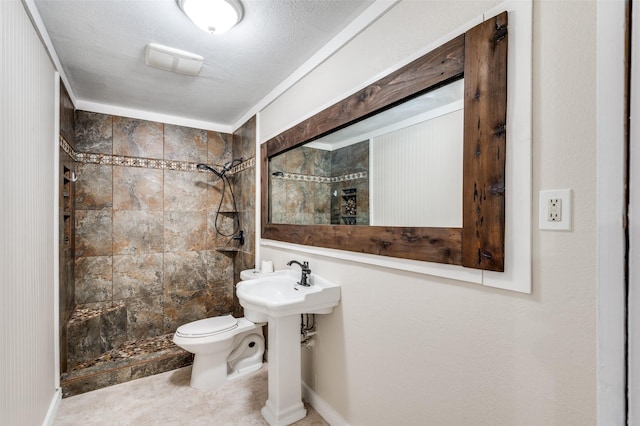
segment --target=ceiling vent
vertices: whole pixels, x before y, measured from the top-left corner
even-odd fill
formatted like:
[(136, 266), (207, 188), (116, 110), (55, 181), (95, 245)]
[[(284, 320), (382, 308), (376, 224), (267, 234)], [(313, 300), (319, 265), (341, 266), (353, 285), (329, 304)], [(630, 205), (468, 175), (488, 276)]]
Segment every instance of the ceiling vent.
[(155, 43), (151, 43), (147, 45), (145, 56), (145, 63), (152, 67), (181, 74), (194, 76), (198, 75), (202, 67), (204, 58), (201, 56), (188, 52), (169, 47), (163, 46)]

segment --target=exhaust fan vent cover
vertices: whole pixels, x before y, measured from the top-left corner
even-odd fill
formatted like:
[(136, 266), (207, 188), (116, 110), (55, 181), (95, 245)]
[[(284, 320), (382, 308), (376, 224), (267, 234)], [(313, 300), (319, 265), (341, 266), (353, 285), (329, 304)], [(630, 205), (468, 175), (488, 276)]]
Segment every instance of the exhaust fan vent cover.
[(154, 43), (147, 44), (145, 56), (145, 63), (149, 66), (168, 71), (186, 75), (197, 76), (202, 68), (204, 57), (188, 52)]

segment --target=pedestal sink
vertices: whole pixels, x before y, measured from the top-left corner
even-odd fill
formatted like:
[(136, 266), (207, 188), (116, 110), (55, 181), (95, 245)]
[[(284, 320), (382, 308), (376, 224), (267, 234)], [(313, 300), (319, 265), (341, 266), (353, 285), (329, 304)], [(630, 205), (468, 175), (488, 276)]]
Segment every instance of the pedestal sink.
[(301, 397), (300, 314), (329, 314), (340, 300), (340, 286), (330, 282), (315, 274), (310, 275), (310, 286), (299, 286), (300, 273), (292, 270), (282, 270), (265, 277), (238, 283), (236, 295), (244, 309), (245, 317), (252, 322), (268, 322), (268, 387), (269, 397), (261, 412), (263, 416), (271, 426), (289, 425), (305, 417), (306, 413)]

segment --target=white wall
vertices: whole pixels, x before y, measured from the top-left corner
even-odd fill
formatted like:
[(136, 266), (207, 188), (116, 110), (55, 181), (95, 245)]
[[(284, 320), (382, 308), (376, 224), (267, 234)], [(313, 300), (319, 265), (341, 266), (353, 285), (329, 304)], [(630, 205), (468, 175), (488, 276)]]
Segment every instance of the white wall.
[(3, 328), (0, 339), (0, 425), (39, 425), (52, 419), (51, 415), (59, 397), (56, 389), (55, 370), (56, 359), (54, 339), (55, 322), (54, 311), (54, 285), (57, 260), (54, 253), (57, 240), (57, 200), (54, 195), (57, 189), (56, 170), (57, 158), (56, 123), (56, 73), (20, 1), (16, 0), (4, 0), (0, 2), (1, 65), (0, 127), (2, 152), (0, 170), (0, 204), (2, 214), (0, 218), (0, 267), (2, 274), (0, 289), (0, 322)]
[[(423, 424), (454, 425), (587, 425), (596, 423), (596, 216), (595, 212), (596, 118), (596, 5), (595, 1), (568, 2), (534, 0), (533, 31), (533, 194), (542, 189), (574, 188), (572, 232), (539, 231), (533, 223), (533, 292), (527, 295), (408, 272), (403, 272), (269, 246), (261, 247), (260, 258), (274, 260), (277, 268), (284, 268), (288, 259), (310, 260), (313, 271), (342, 285), (342, 302), (333, 314), (318, 317), (317, 345), (305, 353), (303, 380), (347, 422), (352, 425)], [(402, 1), (362, 34), (263, 111), (259, 118), (259, 132), (263, 141), (376, 76), (383, 71), (486, 11), (497, 2)], [(534, 196), (534, 212), (539, 207)]]
[(370, 224), (375, 226), (462, 227), (463, 118), (463, 110), (459, 109), (423, 122), (372, 138), (370, 142)]

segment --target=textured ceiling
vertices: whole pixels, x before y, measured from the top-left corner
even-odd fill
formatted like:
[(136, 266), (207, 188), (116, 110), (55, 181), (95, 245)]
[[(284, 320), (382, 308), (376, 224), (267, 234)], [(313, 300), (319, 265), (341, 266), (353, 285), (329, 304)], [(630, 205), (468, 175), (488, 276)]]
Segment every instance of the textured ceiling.
[[(242, 21), (228, 32), (220, 35), (210, 35), (197, 28), (182, 12), (174, 0), (34, 0), (76, 99), (87, 102), (97, 103), (231, 126), (370, 5), (374, 0), (242, 0), (244, 15)], [(203, 67), (198, 77), (175, 74), (146, 66), (144, 60), (145, 45), (152, 42), (198, 54), (205, 58)]]

